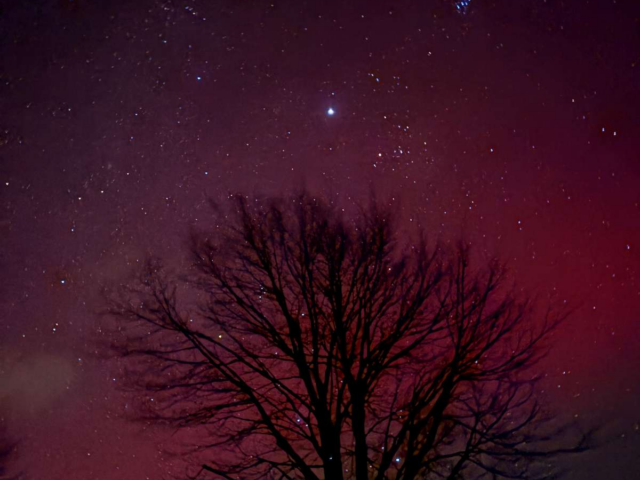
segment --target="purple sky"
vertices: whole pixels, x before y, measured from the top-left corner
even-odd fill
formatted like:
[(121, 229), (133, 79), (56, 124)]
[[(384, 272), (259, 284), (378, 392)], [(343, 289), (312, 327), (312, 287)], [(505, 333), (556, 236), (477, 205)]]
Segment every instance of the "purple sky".
[(223, 200), (230, 192), (277, 194), (304, 186), (347, 203), (365, 200), (372, 189), (399, 206), (403, 225), (420, 224), (432, 238), (454, 239), (462, 232), (483, 252), (494, 253), (509, 261), (519, 284), (545, 295), (554, 294), (581, 306), (556, 335), (555, 346), (545, 364), (548, 401), (563, 416), (602, 425), (607, 444), (595, 451), (566, 461), (571, 480), (636, 479), (640, 473), (640, 316), (640, 3), (630, 0), (314, 1), (59, 1), (7, 2), (0, 7), (0, 413), (10, 432), (21, 441), (18, 461), (33, 478), (76, 480), (156, 479), (171, 468), (171, 459), (161, 453), (174, 439), (171, 434), (127, 421), (128, 397), (120, 388), (122, 368), (93, 354), (105, 335), (100, 331), (101, 287), (124, 279), (150, 251), (178, 264), (184, 257), (184, 239), (190, 225), (206, 226), (211, 217), (207, 199)]

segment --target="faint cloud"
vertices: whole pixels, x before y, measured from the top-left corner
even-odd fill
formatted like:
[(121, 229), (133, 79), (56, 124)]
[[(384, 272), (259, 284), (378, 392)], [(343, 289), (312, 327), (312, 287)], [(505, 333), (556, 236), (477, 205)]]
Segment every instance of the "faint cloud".
[(68, 389), (73, 381), (74, 375), (73, 367), (71, 362), (60, 356), (44, 353), (36, 353), (32, 354), (19, 352), (10, 349), (0, 348), (0, 403), (5, 411), (18, 416), (33, 416), (49, 409)]

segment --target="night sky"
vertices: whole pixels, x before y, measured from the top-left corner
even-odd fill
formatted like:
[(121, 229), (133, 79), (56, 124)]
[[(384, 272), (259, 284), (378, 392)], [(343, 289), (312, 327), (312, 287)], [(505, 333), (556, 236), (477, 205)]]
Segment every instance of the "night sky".
[(463, 235), (482, 253), (499, 255), (511, 265), (513, 278), (526, 290), (570, 302), (577, 310), (555, 335), (553, 349), (544, 363), (544, 395), (558, 414), (583, 426), (601, 425), (601, 448), (564, 461), (571, 480), (638, 479), (640, 468), (640, 2), (628, 0), (315, 1), (103, 1), (4, 1), (0, 8), (0, 415), (13, 437), (20, 441), (17, 462), (33, 479), (102, 480), (159, 478), (177, 462), (164, 451), (172, 447), (173, 433), (131, 421), (130, 396), (122, 389), (124, 366), (97, 353), (104, 341), (102, 287), (123, 281), (150, 252), (177, 266), (185, 263), (185, 239), (190, 225), (205, 227), (212, 217), (208, 199), (223, 201), (231, 193), (273, 195), (305, 187), (345, 205), (365, 201), (372, 190), (396, 208), (401, 225), (421, 225), (431, 238), (449, 241)]

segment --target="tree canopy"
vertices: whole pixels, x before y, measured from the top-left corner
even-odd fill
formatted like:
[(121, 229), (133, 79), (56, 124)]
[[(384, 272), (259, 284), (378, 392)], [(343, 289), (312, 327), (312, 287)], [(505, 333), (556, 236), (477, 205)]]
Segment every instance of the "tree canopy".
[(540, 406), (533, 367), (544, 353), (549, 334), (566, 314), (542, 307), (506, 282), (507, 270), (497, 261), (472, 261), (472, 251), (461, 242), (457, 247), (429, 246), (420, 234), (403, 242), (390, 212), (374, 204), (355, 215), (345, 215), (326, 202), (305, 193), (298, 196), (255, 202), (236, 196), (231, 213), (219, 227), (191, 235), (190, 247), (191, 269), (177, 276), (166, 273), (159, 261), (150, 259), (136, 284), (127, 286), (119, 296), (112, 297), (110, 312), (121, 320), (120, 353), (131, 357), (131, 366), (154, 402), (148, 402), (159, 419), (198, 431), (197, 469), (190, 473), (220, 479), (387, 480), (550, 477), (549, 456), (585, 449), (584, 439), (562, 444), (564, 427)]

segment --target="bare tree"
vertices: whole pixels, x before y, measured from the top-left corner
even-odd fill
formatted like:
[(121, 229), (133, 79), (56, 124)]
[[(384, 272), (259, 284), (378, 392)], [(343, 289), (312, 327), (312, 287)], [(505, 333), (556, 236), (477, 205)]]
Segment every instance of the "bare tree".
[(0, 423), (0, 480), (19, 480), (23, 477), (18, 473), (9, 474), (12, 470), (11, 465), (17, 444), (9, 438), (3, 425)]
[(137, 287), (130, 287), (111, 304), (110, 312), (119, 318), (125, 343), (119, 342), (123, 354), (144, 357), (144, 384), (160, 417), (181, 427), (201, 429), (198, 458), (206, 458), (196, 474), (221, 479), (387, 480), (550, 477), (549, 456), (585, 449), (584, 438), (569, 445), (558, 442), (564, 431), (539, 405), (532, 367), (545, 352), (544, 340), (565, 314), (542, 309), (513, 288), (504, 287), (506, 271), (496, 260), (474, 269), (468, 248), (429, 248), (420, 237), (414, 242), (400, 243), (389, 212), (374, 205), (355, 216), (344, 217), (325, 202), (304, 194), (291, 198), (252, 203), (238, 196), (224, 226), (192, 236), (191, 248), (194, 270), (177, 281), (164, 272), (158, 261), (149, 261)]

